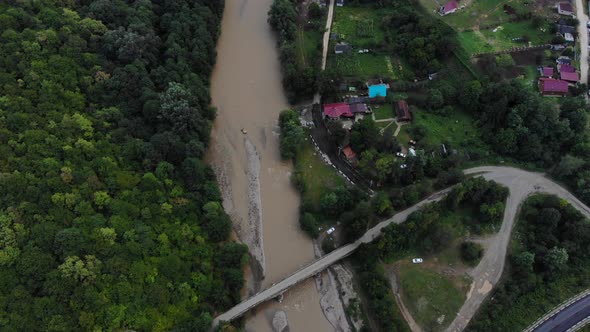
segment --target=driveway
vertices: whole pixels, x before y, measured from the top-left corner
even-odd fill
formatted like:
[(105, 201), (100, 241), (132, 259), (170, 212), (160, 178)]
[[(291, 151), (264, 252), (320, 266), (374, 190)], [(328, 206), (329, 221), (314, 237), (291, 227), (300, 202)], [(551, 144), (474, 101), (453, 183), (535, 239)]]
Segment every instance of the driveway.
[(580, 83), (587, 83), (588, 79), (588, 53), (589, 55), (588, 46), (588, 31), (587, 27), (588, 17), (584, 12), (585, 1), (581, 0), (576, 0), (576, 15), (579, 22), (578, 29), (578, 33), (580, 45), (580, 62), (581, 74)]
[(566, 200), (590, 220), (590, 209), (565, 189), (547, 178), (541, 173), (530, 172), (510, 167), (495, 167), (488, 166), (469, 169), (464, 172), (468, 174), (475, 174), (482, 173), (482, 176), (488, 180), (493, 180), (509, 188), (510, 192), (506, 204), (502, 225), (478, 266), (469, 273), (474, 280), (465, 302), (456, 317), (446, 331), (462, 331), (500, 278), (504, 267), (507, 249), (509, 242), (512, 228), (517, 215), (520, 204), (530, 195), (541, 192), (555, 195)]

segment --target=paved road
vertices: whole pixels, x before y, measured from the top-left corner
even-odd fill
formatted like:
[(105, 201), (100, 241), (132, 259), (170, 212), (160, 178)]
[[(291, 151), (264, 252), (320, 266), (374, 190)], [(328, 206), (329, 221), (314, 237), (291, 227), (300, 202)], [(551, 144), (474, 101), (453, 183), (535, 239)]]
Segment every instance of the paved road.
[(590, 316), (590, 294), (589, 294), (568, 306), (557, 313), (557, 314), (546, 320), (533, 331), (537, 332), (565, 332), (578, 323)]
[(482, 173), (483, 177), (489, 180), (493, 180), (509, 188), (510, 192), (507, 201), (501, 228), (495, 236), (480, 263), (470, 274), (474, 282), (466, 300), (457, 315), (446, 331), (462, 331), (468, 323), (486, 297), (499, 280), (503, 271), (510, 235), (519, 206), (527, 197), (537, 192), (543, 192), (553, 194), (566, 200), (588, 218), (590, 218), (590, 209), (566, 190), (540, 173), (530, 172), (510, 167), (479, 167), (466, 170), (465, 174), (473, 174)]
[(576, 0), (576, 16), (579, 21), (578, 30), (578, 36), (580, 44), (580, 62), (581, 74), (580, 83), (587, 83), (588, 79), (588, 53), (589, 55), (588, 46), (588, 32), (587, 28), (588, 16), (584, 12), (585, 1), (581, 0)]
[[(486, 179), (495, 181), (509, 188), (510, 192), (507, 202), (502, 226), (491, 246), (486, 252), (480, 263), (472, 274), (474, 281), (473, 288), (457, 316), (447, 330), (452, 331), (460, 331), (465, 327), (489, 292), (499, 279), (502, 272), (511, 229), (520, 204), (528, 196), (536, 192), (545, 192), (554, 194), (566, 200), (590, 219), (590, 209), (566, 190), (540, 173), (529, 172), (511, 167), (500, 167), (488, 166), (474, 168), (466, 170), (466, 174), (482, 175)], [(392, 223), (401, 223), (412, 213), (424, 205), (441, 199), (451, 189), (446, 189), (435, 194), (409, 208), (378, 224), (369, 230), (359, 239), (353, 243), (337, 249), (329, 254), (315, 261), (274, 285), (237, 305), (221, 315), (214, 320), (214, 326), (218, 325), (220, 321), (230, 321), (242, 315), (259, 304), (275, 297), (296, 284), (316, 274), (341, 259), (350, 255), (363, 243), (369, 243), (380, 235), (382, 229)]]

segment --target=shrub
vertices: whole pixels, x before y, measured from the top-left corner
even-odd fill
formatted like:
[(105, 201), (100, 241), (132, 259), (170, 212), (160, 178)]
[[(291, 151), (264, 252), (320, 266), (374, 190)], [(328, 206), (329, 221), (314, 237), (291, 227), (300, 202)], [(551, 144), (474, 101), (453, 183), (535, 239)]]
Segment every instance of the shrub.
[(461, 256), (464, 262), (468, 265), (472, 266), (476, 266), (479, 261), (483, 255), (484, 248), (480, 244), (472, 242), (463, 242), (460, 247), (461, 251)]

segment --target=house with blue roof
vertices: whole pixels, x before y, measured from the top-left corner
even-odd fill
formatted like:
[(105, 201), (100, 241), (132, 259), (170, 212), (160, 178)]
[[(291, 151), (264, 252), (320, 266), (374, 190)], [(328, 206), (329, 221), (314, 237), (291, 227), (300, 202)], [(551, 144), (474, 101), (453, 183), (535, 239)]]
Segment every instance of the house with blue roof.
[(386, 97), (387, 93), (388, 85), (386, 84), (380, 83), (382, 84), (370, 85), (368, 86), (369, 94), (369, 98), (373, 98)]

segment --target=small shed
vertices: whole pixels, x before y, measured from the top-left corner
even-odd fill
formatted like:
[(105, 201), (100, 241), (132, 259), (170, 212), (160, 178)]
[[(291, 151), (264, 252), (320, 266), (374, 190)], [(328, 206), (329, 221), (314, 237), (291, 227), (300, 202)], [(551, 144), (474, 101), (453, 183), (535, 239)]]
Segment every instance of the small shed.
[(336, 54), (342, 54), (350, 52), (352, 50), (352, 46), (346, 43), (337, 43), (334, 48), (335, 55)]
[(552, 77), (554, 73), (554, 69), (551, 67), (540, 67), (539, 69), (541, 76), (546, 77)]

